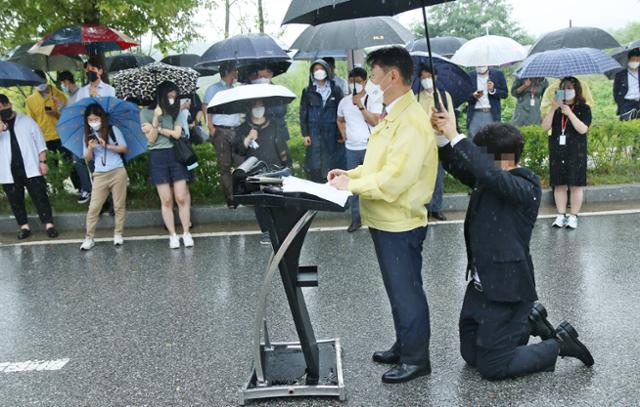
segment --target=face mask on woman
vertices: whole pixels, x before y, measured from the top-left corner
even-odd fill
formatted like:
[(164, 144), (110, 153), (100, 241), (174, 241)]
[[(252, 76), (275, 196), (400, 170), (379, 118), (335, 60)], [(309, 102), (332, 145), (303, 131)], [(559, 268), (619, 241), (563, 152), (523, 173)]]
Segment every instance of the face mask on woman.
[(264, 106), (258, 106), (260, 107), (256, 107), (252, 108), (252, 116), (255, 118), (260, 119), (264, 117), (265, 111), (266, 110)]
[(320, 70), (315, 71), (313, 74), (315, 80), (321, 81), (326, 79), (327, 78), (327, 74), (325, 70), (320, 69)]
[(169, 106), (173, 106), (176, 100), (175, 98), (168, 98), (168, 100)]
[(89, 126), (94, 132), (98, 132), (100, 130), (101, 126), (101, 121), (91, 121), (93, 122), (88, 122)]
[(569, 100), (567, 101), (573, 100), (576, 96), (576, 94), (575, 89), (565, 89), (565, 100)]
[(422, 87), (426, 90), (432, 90), (433, 88), (433, 79), (429, 77), (429, 78), (422, 79), (421, 82)]

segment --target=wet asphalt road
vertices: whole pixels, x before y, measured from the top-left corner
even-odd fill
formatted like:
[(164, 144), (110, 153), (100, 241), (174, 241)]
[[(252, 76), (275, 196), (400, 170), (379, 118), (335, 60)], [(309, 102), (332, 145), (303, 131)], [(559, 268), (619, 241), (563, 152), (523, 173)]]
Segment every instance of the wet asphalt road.
[[(194, 249), (170, 251), (165, 240), (129, 241), (119, 250), (104, 242), (88, 253), (80, 253), (77, 244), (0, 247), (0, 406), (232, 406), (238, 403), (238, 390), (247, 379), (251, 365), (251, 334), (256, 296), (270, 250), (259, 245), (257, 235), (198, 238)], [(458, 353), (457, 320), (465, 285), (464, 276), (465, 256), (461, 224), (436, 225), (430, 228), (425, 245), (423, 274), (431, 311), (432, 335), (431, 345), (432, 375), (401, 385), (383, 385), (379, 378), (386, 369), (369, 361), (371, 352), (391, 345), (393, 333), (390, 311), (367, 230), (350, 235), (343, 231), (311, 232), (307, 237), (301, 264), (319, 264), (320, 287), (304, 290), (317, 338), (340, 337), (344, 348), (344, 375), (349, 399), (342, 404), (335, 399), (273, 400), (248, 405), (291, 406), (442, 406), (454, 405), (545, 406), (640, 406), (640, 347), (637, 339), (640, 335), (639, 214), (583, 217), (578, 231), (553, 230), (548, 219), (539, 220), (532, 243), (539, 295), (555, 325), (565, 318), (574, 324), (597, 361), (593, 368), (584, 368), (578, 360), (559, 360), (555, 371), (502, 382), (486, 382), (464, 364)], [(270, 299), (269, 319), (272, 341), (296, 339), (281, 284), (276, 278)], [(48, 371), (2, 372), (4, 362), (70, 359), (61, 369)]]

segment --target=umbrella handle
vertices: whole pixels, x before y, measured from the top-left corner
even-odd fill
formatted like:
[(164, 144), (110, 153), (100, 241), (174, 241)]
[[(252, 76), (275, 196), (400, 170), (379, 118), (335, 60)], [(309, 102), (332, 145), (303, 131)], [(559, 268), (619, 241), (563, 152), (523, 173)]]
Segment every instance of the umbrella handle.
[(434, 95), (434, 104), (438, 112), (441, 112), (441, 105), (439, 93), (437, 90), (436, 79), (434, 74), (434, 67), (429, 33), (428, 28), (428, 24), (426, 10), (426, 5), (424, 0), (421, 0), (422, 8), (423, 22), (425, 30), (425, 36), (428, 53), (429, 59), (429, 63), (432, 74), (433, 79)]

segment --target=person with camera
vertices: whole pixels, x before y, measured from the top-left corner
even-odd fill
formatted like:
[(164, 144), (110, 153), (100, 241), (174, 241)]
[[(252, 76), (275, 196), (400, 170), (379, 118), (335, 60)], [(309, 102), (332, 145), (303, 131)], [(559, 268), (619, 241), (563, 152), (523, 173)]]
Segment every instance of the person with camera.
[[(566, 77), (561, 80), (560, 87), (552, 104), (552, 109), (545, 117), (542, 124), (545, 131), (551, 130), (551, 134), (548, 140), (549, 148), (550, 183), (554, 190), (555, 202), (558, 214), (553, 224), (554, 227), (576, 229), (578, 225), (578, 217), (583, 201), (583, 195), (587, 180), (587, 133), (592, 120), (591, 109), (583, 96), (581, 83), (574, 77)], [(567, 213), (568, 197), (569, 189), (571, 198), (571, 213)]]
[(84, 115), (84, 138), (83, 149), (85, 161), (94, 161), (93, 184), (92, 193), (86, 220), (86, 232), (85, 239), (80, 248), (83, 252), (92, 249), (95, 245), (94, 235), (101, 209), (111, 193), (112, 194), (115, 217), (115, 225), (113, 241), (114, 246), (120, 246), (124, 243), (123, 235), (128, 178), (122, 155), (128, 151), (126, 142), (120, 130), (115, 126), (110, 126), (107, 121), (107, 114), (99, 104), (91, 104), (86, 109)]
[[(247, 119), (238, 129), (232, 142), (233, 153), (243, 161), (250, 157), (255, 157), (274, 169), (291, 167), (292, 163), (284, 129), (279, 122), (268, 118), (263, 101), (257, 100), (247, 114)], [(270, 245), (270, 241), (266, 214), (264, 208), (255, 207), (255, 213), (262, 233), (260, 243), (264, 245)]]
[(142, 129), (148, 139), (149, 147), (149, 176), (151, 183), (155, 185), (161, 202), (161, 211), (165, 226), (169, 232), (169, 248), (174, 249), (180, 248), (180, 240), (176, 233), (173, 210), (174, 199), (178, 206), (179, 216), (183, 230), (182, 240), (185, 247), (193, 247), (194, 243), (190, 231), (191, 222), (190, 217), (191, 198), (187, 182), (192, 180), (192, 176), (185, 165), (178, 160), (174, 146), (174, 140), (179, 140), (187, 130), (186, 118), (180, 113), (179, 88), (172, 82), (166, 81), (159, 85), (156, 91), (157, 97), (156, 101), (140, 112)]
[(519, 127), (521, 126), (540, 125), (542, 119), (540, 109), (542, 97), (549, 84), (546, 78), (517, 78), (514, 82), (511, 88), (511, 93), (517, 100), (511, 123), (512, 124)]

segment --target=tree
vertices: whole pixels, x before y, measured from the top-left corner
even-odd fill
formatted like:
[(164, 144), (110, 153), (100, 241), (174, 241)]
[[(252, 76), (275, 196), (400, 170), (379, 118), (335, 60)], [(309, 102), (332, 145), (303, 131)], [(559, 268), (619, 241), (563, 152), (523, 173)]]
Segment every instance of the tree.
[[(512, 6), (505, 0), (460, 0), (433, 6), (428, 8), (429, 31), (430, 37), (443, 36), (452, 36), (470, 39), (485, 35), (488, 27), (489, 34), (509, 37), (523, 44), (530, 44), (534, 40), (511, 18)], [(415, 23), (412, 28), (417, 37), (424, 37), (424, 29), (422, 21)]]
[(640, 22), (630, 22), (624, 27), (618, 30), (615, 30), (613, 33), (616, 39), (623, 45), (639, 40), (640, 40)]
[(258, 6), (258, 25), (260, 33), (264, 33), (264, 16), (262, 4), (262, 0), (257, 0)]
[(0, 51), (5, 51), (14, 46), (27, 42), (41, 39), (45, 34), (65, 26), (79, 25), (85, 23), (99, 23), (114, 28), (136, 38), (150, 31), (158, 40), (157, 48), (165, 54), (171, 49), (183, 47), (199, 37), (192, 22), (197, 8), (201, 3), (196, 0), (65, 0), (36, 1), (14, 0), (3, 0), (0, 10), (0, 26), (3, 32), (0, 38)]

